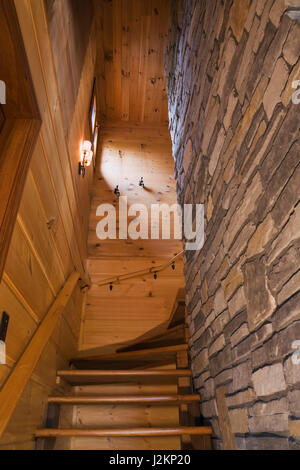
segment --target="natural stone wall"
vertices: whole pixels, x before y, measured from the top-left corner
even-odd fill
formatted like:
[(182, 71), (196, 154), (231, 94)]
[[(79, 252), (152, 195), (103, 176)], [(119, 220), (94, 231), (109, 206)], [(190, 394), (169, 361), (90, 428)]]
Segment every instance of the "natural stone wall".
[(191, 335), (190, 346), (195, 389), (201, 394), (201, 408), (204, 421), (213, 424), (215, 448), (266, 449), (300, 449), (300, 365), (292, 364), (293, 342), (300, 339), (300, 182), (299, 105), (292, 103), (293, 82), (300, 79), (300, 25), (285, 13), (285, 0), (174, 0), (167, 63), (170, 124), (176, 168), (179, 203), (205, 203), (206, 240), (202, 252), (186, 252), (186, 268), (187, 300)]

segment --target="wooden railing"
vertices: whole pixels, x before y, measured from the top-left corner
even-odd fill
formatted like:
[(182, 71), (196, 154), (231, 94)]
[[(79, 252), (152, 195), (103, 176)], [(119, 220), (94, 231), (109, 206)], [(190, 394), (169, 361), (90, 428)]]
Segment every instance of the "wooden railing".
[[(116, 285), (126, 280), (141, 277), (147, 275), (156, 275), (161, 272), (165, 270), (169, 267), (173, 265), (175, 268), (176, 262), (183, 256), (184, 250), (168, 261), (161, 265), (153, 266), (151, 268), (147, 268), (143, 270), (137, 271), (108, 278), (105, 279), (96, 285), (100, 287), (108, 285)], [(87, 285), (83, 287), (88, 287)]]
[(34, 335), (21, 357), (14, 368), (0, 392), (0, 437), (1, 437), (32, 374), (40, 358), (42, 353), (54, 331), (55, 327), (71, 296), (78, 281), (80, 276), (78, 272), (73, 272), (70, 276), (43, 320)]

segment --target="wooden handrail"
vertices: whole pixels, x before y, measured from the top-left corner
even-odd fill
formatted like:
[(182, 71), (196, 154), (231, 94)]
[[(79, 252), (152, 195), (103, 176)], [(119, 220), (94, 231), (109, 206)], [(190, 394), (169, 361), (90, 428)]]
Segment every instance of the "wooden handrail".
[(41, 323), (30, 342), (5, 383), (0, 392), (0, 437), (1, 437), (30, 378), (39, 360), (41, 355), (49, 340), (53, 332), (58, 320), (69, 300), (72, 294), (80, 276), (78, 272), (73, 272), (68, 279), (44, 318)]
[(199, 402), (201, 397), (198, 395), (177, 395), (130, 395), (86, 396), (73, 396), (51, 397), (48, 398), (48, 403), (51, 403), (63, 405), (82, 405), (123, 404), (171, 404)]
[(173, 264), (175, 264), (177, 260), (183, 256), (184, 251), (181, 252), (165, 263), (161, 265), (154, 266), (150, 268), (147, 268), (143, 270), (132, 272), (130, 273), (104, 279), (104, 280), (97, 284), (98, 287), (114, 284), (118, 284), (123, 281), (143, 276), (152, 274), (156, 274), (163, 271)]
[(53, 437), (145, 437), (168, 436), (198, 435), (212, 435), (212, 428), (208, 426), (191, 427), (187, 426), (177, 426), (179, 427), (167, 428), (132, 428), (116, 429), (112, 428), (108, 429), (43, 429), (39, 430), (35, 433), (36, 437), (42, 437), (46, 438)]

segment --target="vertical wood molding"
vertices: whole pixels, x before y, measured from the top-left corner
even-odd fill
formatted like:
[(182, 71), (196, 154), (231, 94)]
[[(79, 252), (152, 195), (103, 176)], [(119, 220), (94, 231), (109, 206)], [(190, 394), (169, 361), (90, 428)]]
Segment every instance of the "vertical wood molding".
[(1, 61), (0, 78), (6, 83), (6, 104), (0, 108), (5, 119), (1, 124), (0, 137), (0, 175), (1, 179), (0, 194), (1, 205), (0, 212), (0, 280), (2, 276), (14, 226), (22, 195), (33, 151), (41, 125), (40, 116), (32, 82), (22, 37), (14, 4), (9, 0), (0, 0), (0, 35)]
[(222, 435), (223, 441), (223, 446), (224, 450), (236, 450), (236, 445), (234, 436), (232, 430), (228, 409), (226, 402), (226, 387), (222, 387), (216, 390), (216, 397), (217, 405), (219, 416), (219, 424)]

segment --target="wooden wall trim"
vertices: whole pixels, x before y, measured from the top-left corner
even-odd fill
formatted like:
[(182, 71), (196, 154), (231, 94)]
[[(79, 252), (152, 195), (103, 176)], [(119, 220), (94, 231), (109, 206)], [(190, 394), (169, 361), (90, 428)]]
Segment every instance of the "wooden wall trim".
[(0, 177), (1, 181), (0, 190), (0, 198), (1, 202), (0, 215), (0, 280), (2, 276), (13, 231), (29, 168), (31, 158), (41, 125), (40, 120), (18, 119), (7, 119), (0, 135), (0, 147), (1, 151), (0, 160)]
[(75, 271), (70, 276), (35, 333), (32, 339), (1, 390), (0, 395), (0, 437), (1, 437), (23, 392), (40, 358), (42, 353), (54, 331), (57, 322), (64, 310), (75, 288), (79, 279), (79, 273)]
[(40, 115), (31, 78), (30, 71), (17, 15), (14, 4), (11, 0), (0, 0), (0, 35), (1, 63), (0, 78), (6, 83), (6, 103), (2, 107), (5, 118), (1, 128), (0, 137), (0, 176), (1, 180), (0, 191), (1, 206), (0, 211), (0, 280), (1, 280), (10, 243), (28, 171), (31, 158), (41, 125)]

